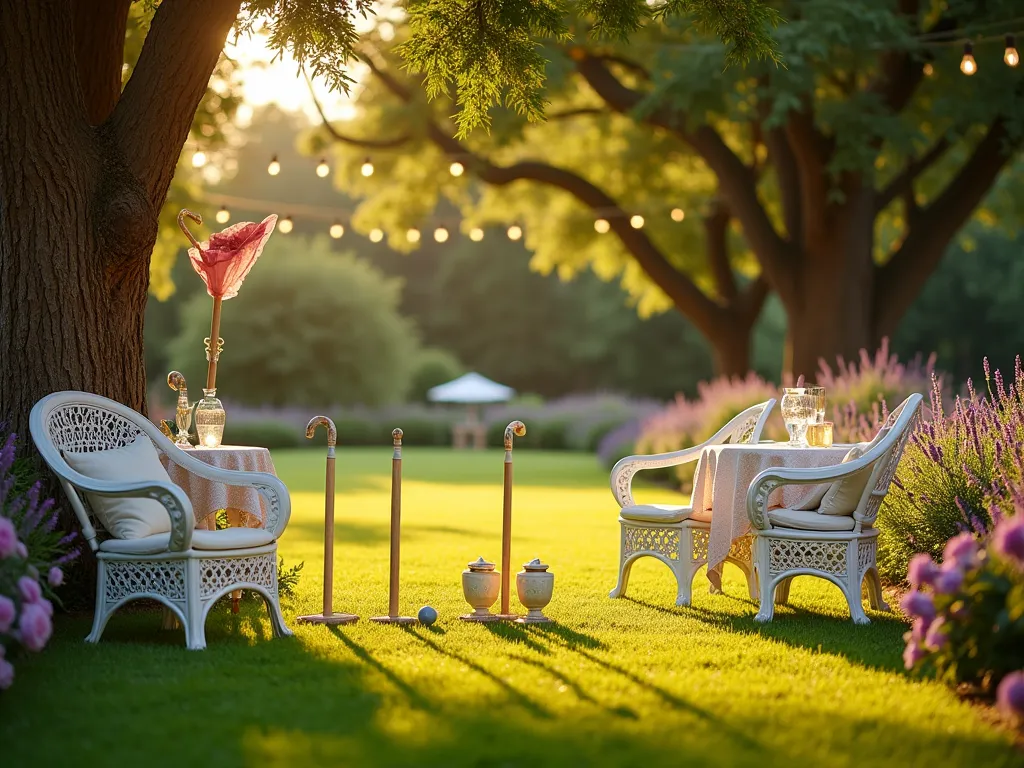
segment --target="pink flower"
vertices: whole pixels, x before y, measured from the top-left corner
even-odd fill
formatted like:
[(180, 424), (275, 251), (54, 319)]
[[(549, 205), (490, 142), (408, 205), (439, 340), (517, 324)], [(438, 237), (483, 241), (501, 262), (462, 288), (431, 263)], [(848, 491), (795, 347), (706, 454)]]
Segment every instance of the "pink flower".
[(15, 528), (11, 520), (8, 518), (0, 516), (0, 558), (6, 558), (15, 553), (18, 540)]
[(23, 606), (18, 627), (20, 643), (27, 649), (31, 651), (40, 651), (46, 644), (52, 633), (52, 622), (45, 608), (37, 603), (29, 603)]
[(941, 569), (934, 581), (934, 588), (937, 594), (952, 594), (959, 590), (963, 582), (964, 574), (961, 568), (955, 564), (951, 563), (946, 563)]
[(51, 587), (59, 587), (63, 582), (64, 576), (62, 571), (59, 567), (55, 566), (50, 568), (47, 579), (48, 583)]
[(901, 606), (904, 612), (913, 617), (918, 617), (925, 620), (929, 624), (935, 616), (935, 609), (932, 597), (929, 595), (916, 590), (911, 590), (905, 595), (901, 601)]
[(53, 607), (51, 602), (44, 598), (42, 598), (34, 604), (40, 606), (48, 616), (52, 619), (53, 613)]
[(939, 567), (927, 553), (919, 553), (910, 559), (908, 570), (908, 580), (912, 587), (918, 587), (928, 584), (932, 584), (939, 571)]
[(14, 666), (4, 658), (0, 657), (0, 691), (8, 688), (13, 684), (14, 676)]
[(924, 645), (930, 650), (936, 651), (942, 648), (948, 641), (947, 634), (943, 631), (944, 621), (943, 617), (938, 617), (930, 625), (924, 638)]
[(1020, 717), (1024, 715), (1024, 671), (1016, 671), (1005, 676), (997, 688), (997, 701), (1000, 708), (1009, 715)]
[(34, 603), (41, 599), (42, 593), (39, 583), (34, 579), (29, 576), (23, 576), (19, 578), (17, 583), (19, 592), (26, 603)]
[(28, 559), (28, 553), (27, 546), (23, 543), (25, 542), (17, 541), (15, 550), (18, 556), (23, 559)]
[(947, 543), (944, 549), (943, 558), (945, 562), (951, 562), (960, 564), (962, 566), (968, 566), (972, 565), (977, 555), (978, 550), (978, 546), (972, 534), (964, 532), (950, 539)]
[(996, 551), (1008, 559), (1015, 562), (1018, 567), (1024, 567), (1024, 515), (1018, 515), (1004, 521), (996, 527), (993, 536), (993, 545)]
[(273, 231), (277, 221), (277, 215), (271, 215), (258, 224), (250, 222), (241, 222), (231, 226), (219, 233), (212, 234), (209, 240), (201, 243), (192, 240), (194, 246), (188, 252), (192, 266), (206, 284), (210, 296), (228, 299), (235, 297), (245, 278), (260, 255), (267, 240)]
[(904, 665), (907, 670), (911, 670), (927, 655), (925, 650), (916, 642), (912, 642), (907, 644), (903, 654)]
[[(5, 633), (9, 631), (14, 621), (16, 614), (15, 602), (6, 596), (0, 595), (0, 633)], [(0, 649), (2, 649), (3, 645), (0, 645)]]

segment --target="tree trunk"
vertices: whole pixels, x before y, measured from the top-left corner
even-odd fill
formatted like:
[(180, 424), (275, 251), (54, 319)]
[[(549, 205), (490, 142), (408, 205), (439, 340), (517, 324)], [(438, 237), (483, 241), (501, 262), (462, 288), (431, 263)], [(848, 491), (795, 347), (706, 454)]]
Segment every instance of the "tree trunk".
[(715, 375), (730, 377), (744, 377), (750, 369), (752, 322), (747, 321), (738, 312), (734, 322), (724, 323), (714, 332), (708, 335), (708, 340), (711, 345)]

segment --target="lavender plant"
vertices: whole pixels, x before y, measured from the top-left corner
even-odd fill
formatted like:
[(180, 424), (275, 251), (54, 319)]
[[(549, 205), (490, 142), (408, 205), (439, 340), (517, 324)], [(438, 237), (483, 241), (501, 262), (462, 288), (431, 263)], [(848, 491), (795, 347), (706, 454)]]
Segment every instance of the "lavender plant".
[(16, 464), (16, 436), (9, 433), (0, 449), (0, 689), (6, 689), (14, 682), (14, 667), (9, 657), (16, 648), (37, 652), (45, 646), (52, 632), (53, 602), (58, 601), (54, 591), (64, 581), (63, 567), (80, 554), (73, 546), (76, 533), (63, 534), (57, 530), (58, 515), (52, 499), (40, 499), (41, 485), (37, 480), (26, 487), (27, 464)]

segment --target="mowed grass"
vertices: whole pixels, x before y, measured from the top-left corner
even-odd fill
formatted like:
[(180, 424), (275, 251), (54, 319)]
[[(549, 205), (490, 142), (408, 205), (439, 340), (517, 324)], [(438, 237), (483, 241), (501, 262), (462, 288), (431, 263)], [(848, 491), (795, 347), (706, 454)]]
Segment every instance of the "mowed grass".
[[(666, 566), (648, 558), (634, 567), (629, 599), (608, 599), (617, 574), (618, 525), (606, 475), (591, 456), (517, 452), (512, 564), (540, 556), (555, 573), (555, 597), (547, 612), (557, 623), (547, 626), (467, 625), (456, 618), (466, 610), (459, 575), (470, 559), (500, 557), (502, 454), (407, 448), (405, 461), (401, 605), (406, 614), (430, 603), (441, 615), (433, 628), (381, 626), (365, 620), (387, 610), (390, 450), (339, 450), (334, 606), (364, 617), (358, 624), (335, 629), (295, 625), (295, 615), (318, 612), (321, 604), (324, 451), (299, 450), (274, 453), (278, 472), (292, 491), (293, 517), (280, 549), (287, 563), (306, 562), (298, 596), (283, 606), (296, 638), (273, 640), (262, 604), (246, 600), (238, 616), (219, 606), (207, 624), (207, 651), (186, 652), (181, 631), (161, 631), (157, 612), (129, 613), (112, 618), (101, 645), (85, 645), (89, 617), (62, 617), (46, 653), (18, 660), (16, 687), (0, 696), (0, 762), (5, 766), (67, 765), (178, 766), (661, 766), (1007, 766), (1024, 764), (1010, 734), (938, 684), (909, 678), (900, 668), (902, 621), (873, 612), (871, 626), (854, 627), (837, 588), (806, 577), (795, 581), (791, 607), (777, 610), (774, 624), (759, 626), (739, 574), (727, 568), (724, 595), (711, 596), (698, 575), (693, 608), (674, 607), (675, 583)], [(640, 500), (672, 498), (665, 490), (642, 489)]]

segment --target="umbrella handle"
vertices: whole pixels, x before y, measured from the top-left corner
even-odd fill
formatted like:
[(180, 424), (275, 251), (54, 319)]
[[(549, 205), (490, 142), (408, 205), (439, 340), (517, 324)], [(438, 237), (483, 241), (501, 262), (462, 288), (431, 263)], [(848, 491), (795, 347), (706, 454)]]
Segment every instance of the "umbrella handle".
[(513, 448), (513, 435), (520, 437), (526, 436), (526, 425), (522, 422), (517, 420), (509, 423), (504, 432), (504, 446), (506, 453), (505, 462), (511, 462), (511, 452)]
[(332, 420), (325, 416), (319, 415), (311, 419), (307, 425), (306, 430), (306, 439), (313, 439), (315, 433), (318, 426), (323, 425), (327, 430), (328, 457), (334, 457), (337, 438), (337, 430)]
[(188, 229), (184, 220), (186, 216), (198, 224), (202, 224), (203, 221), (202, 216), (187, 209), (182, 209), (177, 216), (177, 222), (179, 227), (193, 246), (198, 250), (201, 250), (200, 245)]

